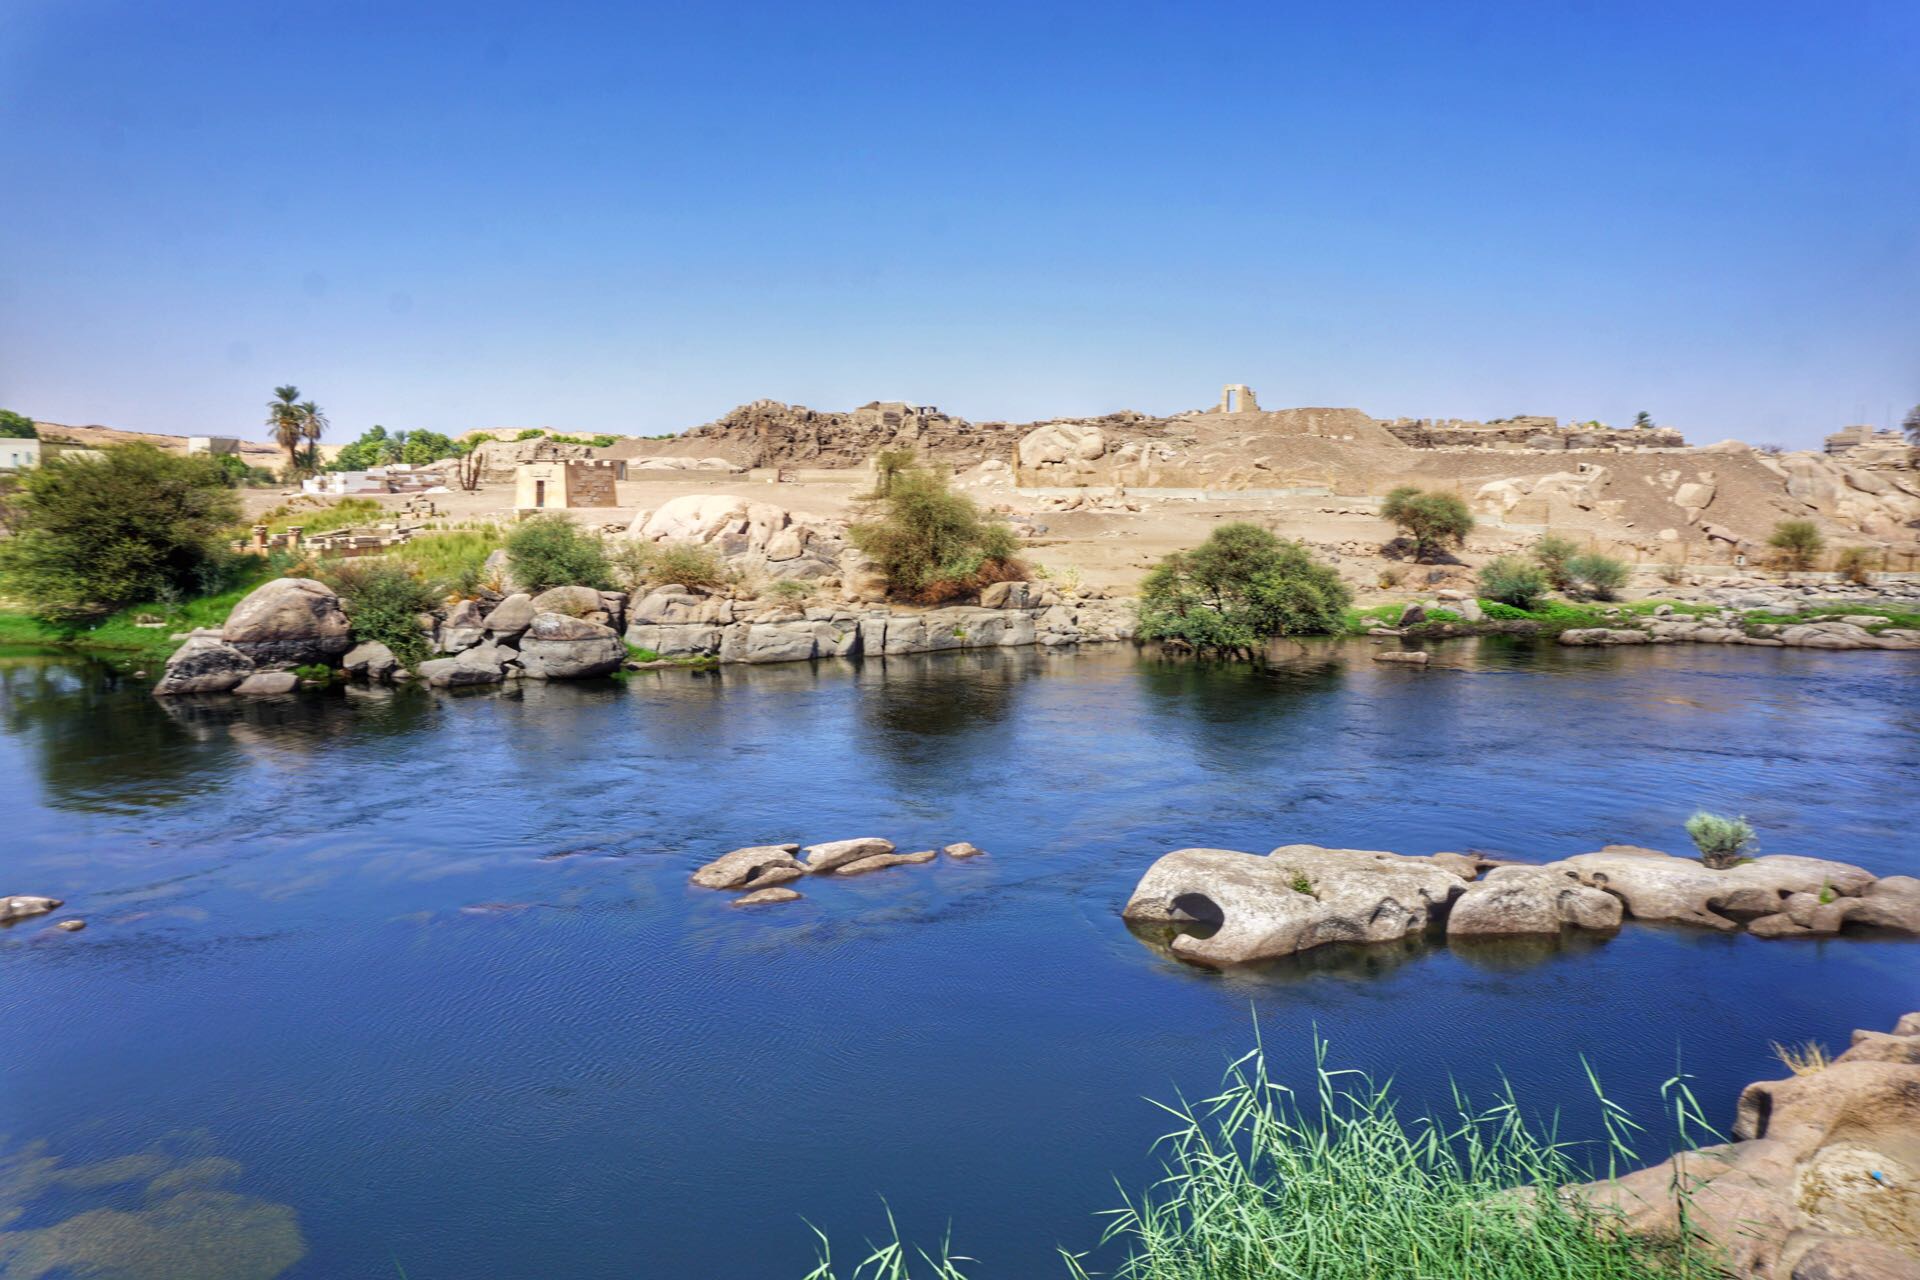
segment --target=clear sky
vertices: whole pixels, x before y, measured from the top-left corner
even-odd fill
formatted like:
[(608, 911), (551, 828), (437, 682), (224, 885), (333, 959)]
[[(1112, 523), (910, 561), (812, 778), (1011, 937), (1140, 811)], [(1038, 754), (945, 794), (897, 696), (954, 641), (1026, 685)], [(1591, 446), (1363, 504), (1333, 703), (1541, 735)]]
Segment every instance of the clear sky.
[(1126, 3), (627, 4), (179, 3), (0, 0), (0, 404), (48, 421), (257, 436), (270, 388), (290, 380), (330, 411), (337, 440), (363, 429), (511, 425), (650, 434), (683, 429), (760, 396), (831, 408), (902, 398), (981, 420), (1200, 407), (1227, 381), (1252, 383), (1266, 406), (1353, 405), (1378, 415), (1487, 417), (1529, 412), (1624, 422), (1642, 408), (1704, 442), (1732, 435), (1804, 446), (1847, 421), (1890, 422), (1920, 398), (1920, 3)]

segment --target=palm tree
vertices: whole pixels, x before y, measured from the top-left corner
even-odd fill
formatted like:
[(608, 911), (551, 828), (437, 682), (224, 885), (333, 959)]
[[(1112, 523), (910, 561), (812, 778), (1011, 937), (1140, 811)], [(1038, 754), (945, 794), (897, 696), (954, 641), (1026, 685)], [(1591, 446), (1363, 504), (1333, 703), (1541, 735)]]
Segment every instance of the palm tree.
[(1654, 423), (1649, 413), (1645, 411), (1639, 411), (1633, 421), (1633, 427), (1639, 429), (1647, 429), (1653, 427)]
[(297, 449), (304, 438), (305, 426), (299, 400), (299, 389), (291, 384), (275, 388), (273, 398), (267, 403), (268, 413), (266, 424), (272, 429), (275, 442), (289, 453), (289, 470), (298, 469)]
[(315, 402), (308, 399), (297, 406), (300, 417), (301, 435), (308, 443), (306, 466), (309, 470), (315, 469), (318, 461), (317, 444), (329, 423), (324, 414)]

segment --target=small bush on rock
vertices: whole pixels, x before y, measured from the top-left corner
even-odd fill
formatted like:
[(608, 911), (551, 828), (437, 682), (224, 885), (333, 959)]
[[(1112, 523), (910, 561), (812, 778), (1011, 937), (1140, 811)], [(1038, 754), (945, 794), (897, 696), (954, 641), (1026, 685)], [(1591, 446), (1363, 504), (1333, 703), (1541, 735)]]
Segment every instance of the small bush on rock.
[(1700, 853), (1702, 862), (1711, 869), (1725, 869), (1734, 866), (1758, 847), (1758, 839), (1754, 830), (1744, 817), (1730, 818), (1699, 810), (1686, 821), (1686, 829)]
[(1835, 564), (1836, 571), (1848, 582), (1859, 585), (1866, 585), (1870, 582), (1874, 559), (1873, 553), (1866, 547), (1845, 547), (1838, 553)]
[(1778, 522), (1768, 541), (1770, 547), (1775, 549), (1782, 567), (1790, 571), (1803, 571), (1811, 568), (1825, 547), (1825, 540), (1812, 520), (1797, 519)]
[(1351, 595), (1332, 568), (1315, 560), (1305, 548), (1252, 524), (1236, 522), (1218, 527), (1199, 548), (1166, 557), (1144, 580), (1141, 597), (1140, 633), (1143, 638), (1178, 641), (1202, 651), (1249, 653), (1272, 636), (1331, 633), (1340, 629)]
[(1474, 520), (1465, 503), (1456, 495), (1440, 492), (1426, 492), (1411, 486), (1403, 486), (1390, 491), (1380, 508), (1382, 517), (1396, 525), (1413, 541), (1416, 560), (1427, 560), (1448, 546), (1460, 546), (1474, 526)]
[(951, 490), (944, 476), (916, 465), (893, 472), (884, 494), (871, 497), (870, 516), (849, 526), (848, 535), (854, 546), (874, 561), (896, 593), (927, 603), (956, 598), (1020, 570), (1012, 562), (1019, 543), (1011, 527), (982, 511), (970, 498)]
[(1629, 576), (1628, 566), (1622, 561), (1596, 553), (1588, 553), (1571, 557), (1565, 562), (1564, 571), (1572, 590), (1586, 598), (1608, 601), (1614, 600)]
[(604, 544), (598, 536), (582, 529), (568, 518), (557, 513), (532, 516), (510, 530), (504, 542), (514, 581), (524, 592), (537, 593), (560, 585), (577, 585), (610, 590), (613, 584)]
[(1548, 593), (1550, 584), (1547, 571), (1538, 564), (1517, 556), (1502, 556), (1480, 569), (1478, 577), (1479, 594), (1482, 598), (1528, 611)]
[(444, 597), (441, 589), (404, 563), (383, 559), (356, 559), (334, 562), (318, 572), (321, 579), (337, 593), (350, 622), (355, 642), (378, 642), (386, 645), (401, 662), (410, 666), (429, 656), (428, 641), (418, 622), (419, 615), (433, 611)]

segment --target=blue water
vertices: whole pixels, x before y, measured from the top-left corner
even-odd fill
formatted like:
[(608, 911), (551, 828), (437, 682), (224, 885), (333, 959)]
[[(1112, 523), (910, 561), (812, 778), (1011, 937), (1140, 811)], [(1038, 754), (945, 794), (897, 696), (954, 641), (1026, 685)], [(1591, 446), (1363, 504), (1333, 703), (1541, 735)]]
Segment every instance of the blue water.
[[(1061, 1276), (1054, 1249), (1092, 1246), (1102, 1210), (1153, 1176), (1150, 1144), (1169, 1122), (1143, 1099), (1204, 1095), (1259, 1030), (1281, 1077), (1301, 1081), (1316, 1028), (1340, 1063), (1395, 1077), (1413, 1105), (1442, 1099), (1450, 1077), (1485, 1094), (1502, 1078), (1572, 1135), (1596, 1130), (1581, 1057), (1649, 1124), (1648, 1155), (1663, 1155), (1658, 1086), (1681, 1064), (1717, 1122), (1745, 1081), (1777, 1073), (1767, 1044), (1884, 1025), (1920, 1003), (1919, 946), (1889, 941), (1776, 942), (1632, 925), (1611, 940), (1554, 948), (1401, 947), (1327, 954), (1229, 977), (1177, 966), (1128, 933), (1116, 912), (1152, 858), (1191, 843), (1254, 850), (1297, 841), (1418, 853), (1461, 848), (1541, 860), (1624, 840), (1678, 851), (1695, 807), (1747, 813), (1770, 851), (1840, 857), (1882, 873), (1920, 873), (1911, 798), (1920, 793), (1920, 666), (1911, 655), (1719, 649), (1564, 650), (1488, 639), (1443, 649), (1446, 671), (1375, 667), (1360, 644), (1283, 673), (1156, 663), (1127, 652), (997, 652), (641, 676), (626, 685), (534, 685), (458, 696), (337, 690), (277, 703), (161, 702), (70, 659), (0, 661), (0, 892), (56, 894), (90, 927), (68, 935), (37, 919), (0, 934), (0, 1276), (430, 1277), (797, 1277), (812, 1264), (811, 1220), (853, 1254), (891, 1206), (904, 1233), (930, 1243), (946, 1230), (995, 1277)], [(736, 845), (868, 834), (914, 849), (970, 839), (990, 856), (802, 885), (805, 901), (750, 913), (685, 882), (698, 864)]]

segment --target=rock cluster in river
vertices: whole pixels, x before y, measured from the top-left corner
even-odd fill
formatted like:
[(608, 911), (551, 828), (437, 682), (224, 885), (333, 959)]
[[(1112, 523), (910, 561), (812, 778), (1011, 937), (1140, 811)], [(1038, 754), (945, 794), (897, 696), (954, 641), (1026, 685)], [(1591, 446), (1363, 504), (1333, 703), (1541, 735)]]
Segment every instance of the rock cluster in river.
[[(900, 853), (891, 841), (877, 837), (858, 837), (803, 846), (796, 843), (750, 846), (733, 850), (696, 869), (689, 878), (695, 886), (719, 890), (745, 891), (732, 905), (743, 906), (798, 900), (800, 892), (783, 887), (807, 876), (857, 876), (898, 866), (934, 862), (938, 853), (931, 849)], [(977, 857), (984, 852), (968, 842), (946, 845), (943, 851), (951, 858)]]
[(1201, 964), (1228, 965), (1281, 957), (1331, 943), (1374, 943), (1430, 932), (1458, 938), (1554, 935), (1566, 929), (1613, 931), (1626, 918), (1691, 924), (1763, 937), (1826, 936), (1861, 928), (1920, 935), (1920, 878), (1874, 875), (1848, 863), (1776, 854), (1717, 871), (1695, 861), (1633, 846), (1616, 846), (1542, 865), (1496, 864), (1458, 854), (1419, 856), (1288, 844), (1264, 856), (1221, 849), (1182, 849), (1159, 858), (1145, 874), (1122, 911), (1136, 923), (1195, 927), (1171, 938), (1173, 954)]
[(1652, 1168), (1566, 1191), (1603, 1212), (1629, 1237), (1676, 1242), (1687, 1231), (1715, 1252), (1728, 1274), (1763, 1280), (1915, 1280), (1920, 1277), (1920, 1013), (1907, 1013), (1889, 1033), (1855, 1030), (1850, 1048), (1827, 1064), (1781, 1080), (1751, 1083), (1740, 1095), (1731, 1142), (1682, 1153)]
[(1749, 623), (1733, 612), (1689, 616), (1668, 612), (1645, 617), (1623, 615), (1619, 626), (1568, 629), (1559, 634), (1558, 643), (1568, 646), (1607, 646), (1685, 643), (1712, 643), (1756, 646), (1859, 650), (1920, 650), (1920, 630), (1893, 627), (1886, 616), (1866, 612), (1816, 615), (1791, 623)]

